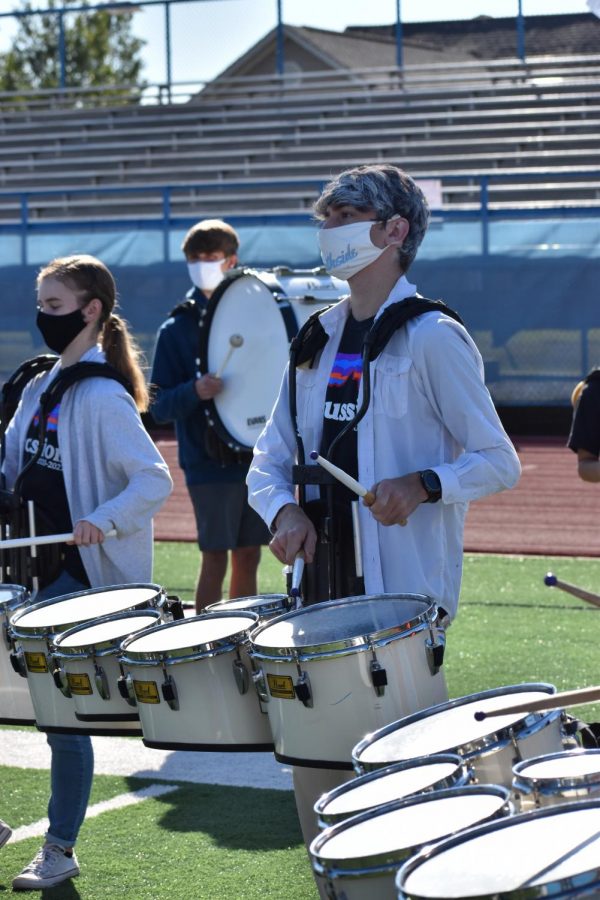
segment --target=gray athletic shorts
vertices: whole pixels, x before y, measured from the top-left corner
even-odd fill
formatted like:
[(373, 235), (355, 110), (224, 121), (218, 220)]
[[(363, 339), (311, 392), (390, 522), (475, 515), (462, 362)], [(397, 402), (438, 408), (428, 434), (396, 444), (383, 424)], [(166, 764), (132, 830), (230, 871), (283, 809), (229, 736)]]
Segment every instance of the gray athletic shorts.
[(243, 547), (264, 545), (269, 543), (271, 535), (263, 521), (247, 503), (247, 486), (243, 483), (223, 484), (219, 483), (188, 485), (188, 490), (195, 513), (199, 548), (204, 551), (221, 551)]

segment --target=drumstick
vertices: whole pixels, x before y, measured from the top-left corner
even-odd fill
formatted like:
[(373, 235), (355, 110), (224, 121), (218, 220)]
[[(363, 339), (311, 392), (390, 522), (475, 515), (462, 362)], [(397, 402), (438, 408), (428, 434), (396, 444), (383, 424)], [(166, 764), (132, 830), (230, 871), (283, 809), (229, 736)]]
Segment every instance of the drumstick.
[(230, 344), (225, 357), (215, 375), (216, 378), (220, 378), (232, 355), (235, 349), (241, 347), (244, 342), (243, 336), (239, 334), (232, 334), (229, 339)]
[(514, 713), (544, 711), (574, 705), (583, 705), (600, 700), (600, 685), (587, 688), (553, 694), (543, 699), (487, 711), (480, 711), (473, 713), (476, 721), (482, 721), (487, 718)]
[[(30, 547), (35, 548), (39, 546), (72, 541), (74, 540), (74, 533), (67, 533), (52, 535), (45, 535), (4, 540), (0, 540), (0, 550), (5, 549), (14, 549)], [(112, 529), (104, 535), (105, 538), (116, 537), (116, 530)]]
[(299, 553), (295, 556), (292, 572), (292, 576), (290, 592), (290, 597), (294, 597), (298, 601), (301, 595), (300, 586), (303, 574), (305, 562), (303, 555)]
[(560, 581), (553, 573), (548, 572), (544, 579), (544, 583), (550, 587), (557, 587), (566, 592), (571, 594), (576, 597), (594, 605), (600, 607), (600, 595), (584, 590), (567, 582)]
[[(316, 451), (312, 451), (309, 456), (319, 464), (334, 477), (352, 491), (362, 498), (366, 506), (371, 507), (375, 501), (375, 494), (367, 489), (351, 476), (322, 456)], [(399, 525), (406, 525), (406, 519), (399, 521)]]
[[(35, 527), (35, 515), (34, 504), (32, 500), (27, 500), (28, 520), (30, 536), (35, 536), (36, 532)], [(32, 586), (35, 593), (39, 590), (39, 579), (36, 574), (32, 579)], [(31, 557), (33, 561), (37, 558), (37, 551), (35, 545), (31, 547)]]

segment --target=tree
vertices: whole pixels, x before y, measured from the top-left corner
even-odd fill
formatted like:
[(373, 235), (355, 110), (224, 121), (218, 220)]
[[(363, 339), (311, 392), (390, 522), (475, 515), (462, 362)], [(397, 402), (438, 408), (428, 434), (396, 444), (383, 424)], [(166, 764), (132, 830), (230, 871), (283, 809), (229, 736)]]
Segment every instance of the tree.
[[(10, 50), (0, 56), (0, 91), (25, 91), (62, 87), (61, 79), (64, 75), (64, 86), (86, 88), (120, 85), (140, 88), (143, 64), (140, 54), (145, 42), (132, 34), (131, 27), (133, 13), (92, 9), (88, 12), (47, 12), (19, 17), (18, 31)], [(76, 6), (91, 6), (88, 0), (48, 0), (48, 10), (56, 10)], [(64, 72), (61, 67), (60, 36), (60, 19), (63, 23), (64, 45)], [(37, 8), (30, 0), (21, 0), (20, 12), (29, 12)]]

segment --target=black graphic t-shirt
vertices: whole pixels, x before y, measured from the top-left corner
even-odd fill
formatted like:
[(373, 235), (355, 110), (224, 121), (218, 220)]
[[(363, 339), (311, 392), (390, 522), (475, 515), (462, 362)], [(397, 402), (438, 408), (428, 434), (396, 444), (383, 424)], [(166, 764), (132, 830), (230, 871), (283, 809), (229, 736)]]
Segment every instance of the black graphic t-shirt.
[[(339, 433), (356, 414), (358, 395), (362, 374), (362, 348), (364, 337), (373, 324), (373, 318), (358, 321), (350, 314), (345, 326), (328, 382), (324, 411), (323, 433), (320, 452), (328, 459), (330, 445)], [(357, 440), (356, 430), (352, 427), (335, 446), (331, 461), (356, 479), (358, 475)], [(356, 495), (341, 484), (336, 484), (334, 491), (335, 500), (346, 506), (351, 501), (357, 499)]]
[[(61, 455), (58, 439), (58, 426), (60, 407), (60, 402), (51, 412), (48, 418), (43, 449), (38, 460), (25, 475), (22, 481), (21, 492), (24, 499), (34, 501), (36, 516), (36, 530), (38, 534), (58, 534), (71, 532), (73, 527), (66, 493)], [(62, 545), (63, 569), (86, 585), (88, 581), (77, 547)], [(27, 433), (23, 455), (23, 466), (27, 465), (37, 452), (39, 441), (39, 413), (36, 413), (31, 422)]]

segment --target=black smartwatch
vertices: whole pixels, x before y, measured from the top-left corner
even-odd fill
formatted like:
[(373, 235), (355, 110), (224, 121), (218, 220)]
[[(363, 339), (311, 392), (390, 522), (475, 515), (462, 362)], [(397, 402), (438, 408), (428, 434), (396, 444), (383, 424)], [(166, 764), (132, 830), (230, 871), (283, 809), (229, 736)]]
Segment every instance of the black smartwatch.
[(419, 472), (420, 481), (427, 494), (427, 499), (422, 502), (433, 503), (438, 502), (442, 496), (442, 491), (440, 479), (436, 472), (430, 469), (427, 469)]

